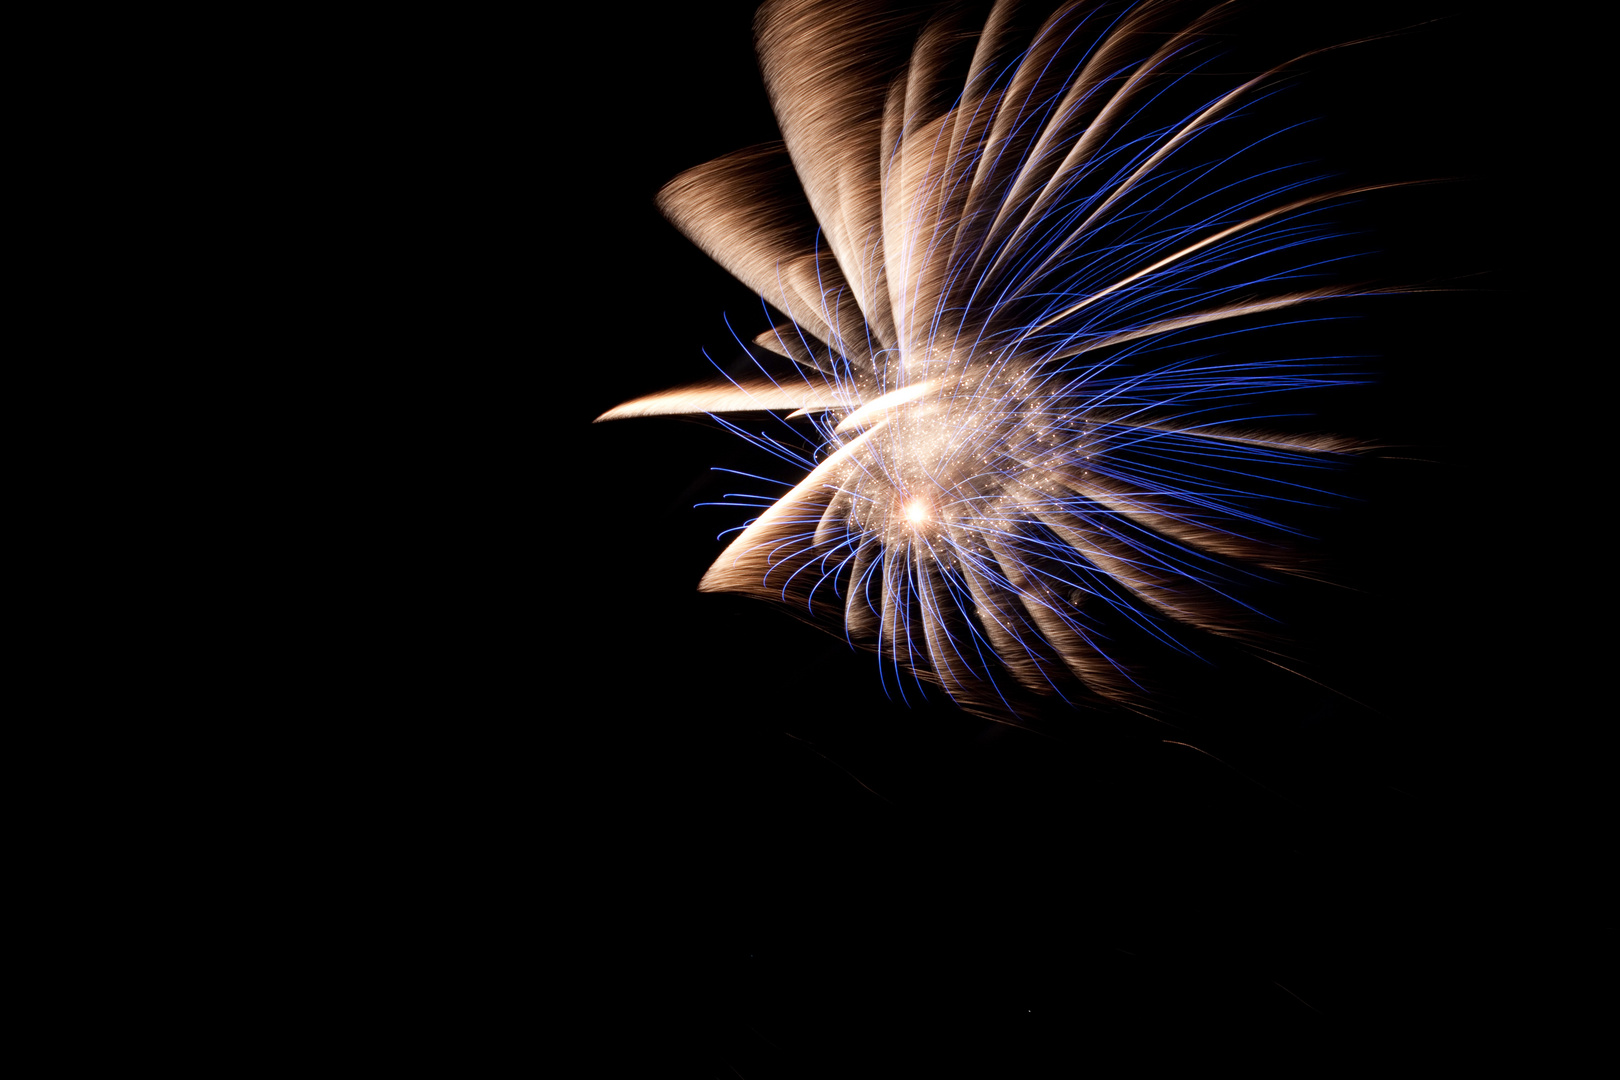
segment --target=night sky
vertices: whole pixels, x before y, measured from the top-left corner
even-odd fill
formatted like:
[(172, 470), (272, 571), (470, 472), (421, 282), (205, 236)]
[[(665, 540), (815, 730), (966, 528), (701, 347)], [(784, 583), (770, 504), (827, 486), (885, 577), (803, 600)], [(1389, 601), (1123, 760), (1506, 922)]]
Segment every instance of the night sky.
[[(539, 402), (536, 507), (557, 550), (543, 567), (550, 610), (537, 621), (568, 639), (547, 653), (535, 689), (571, 751), (542, 766), (565, 794), (551, 828), (567, 839), (556, 888), (574, 893), (584, 918), (565, 933), (604, 1017), (604, 1058), (647, 1053), (676, 1076), (908, 1075), (931, 1061), (985, 1062), (973, 1075), (1034, 1075), (1086, 1062), (1099, 1047), (1130, 1047), (1146, 1062), (1216, 1040), (1272, 1052), (1285, 1031), (1365, 1032), (1478, 1018), (1515, 992), (1531, 932), (1516, 922), (1518, 881), (1554, 860), (1538, 839), (1536, 749), (1511, 733), (1536, 712), (1524, 690), (1536, 646), (1504, 626), (1503, 609), (1526, 610), (1483, 532), (1517, 532), (1497, 487), (1522, 465), (1479, 453), (1499, 425), (1503, 391), (1480, 377), (1516, 346), (1510, 178), (1494, 135), (1514, 109), (1498, 83), (1504, 34), (1467, 17), (1327, 57), (1302, 83), (1326, 160), (1359, 180), (1469, 176), (1470, 182), (1410, 190), (1349, 212), (1377, 228), (1370, 265), (1389, 279), (1470, 290), (1354, 302), (1353, 340), (1378, 354), (1379, 385), (1341, 404), (1322, 426), (1404, 446), (1346, 478), (1358, 498), (1323, 533), (1347, 589), (1306, 588), (1288, 617), (1311, 683), (1235, 654), (1189, 678), (1165, 722), (1076, 710), (1037, 735), (988, 724), (880, 673), (877, 658), (758, 601), (695, 592), (698, 579), (748, 512), (693, 505), (769, 486), (710, 471), (715, 465), (796, 481), (792, 471), (700, 417), (588, 423), (611, 404), (708, 375), (739, 360), (724, 318), (747, 338), (767, 326), (758, 301), (660, 219), (652, 196), (677, 171), (775, 135), (751, 48), (751, 2), (599, 20), (602, 41), (560, 108), (584, 111), (583, 145), (553, 147), (569, 176), (559, 207), (569, 290), (543, 320), (562, 329), (564, 356), (542, 339), (541, 369), (564, 370), (565, 397)], [(1383, 2), (1329, 27), (1269, 26), (1285, 41), (1401, 29), (1447, 9)]]

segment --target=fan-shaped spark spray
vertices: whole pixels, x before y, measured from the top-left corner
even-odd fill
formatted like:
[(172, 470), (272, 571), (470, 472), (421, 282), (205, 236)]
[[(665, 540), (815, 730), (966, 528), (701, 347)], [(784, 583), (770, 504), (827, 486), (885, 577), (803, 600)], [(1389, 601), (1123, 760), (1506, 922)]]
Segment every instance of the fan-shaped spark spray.
[(755, 21), (759, 56), (783, 138), (688, 170), (660, 192), (659, 207), (682, 232), (789, 318), (755, 340), (788, 363), (759, 375), (663, 392), (622, 404), (599, 418), (780, 409), (815, 434), (808, 475), (740, 532), (699, 586), (786, 601), (943, 689), (969, 710), (1006, 719), (1037, 698), (1132, 700), (1140, 696), (1138, 655), (1204, 633), (1262, 641), (1267, 620), (1244, 599), (1255, 581), (1304, 569), (1285, 510), (1321, 499), (1321, 481), (1357, 444), (1345, 438), (1272, 432), (1279, 396), (1359, 381), (1344, 357), (1253, 359), (1231, 355), (1236, 331), (1271, 325), (1300, 304), (1376, 290), (1323, 281), (1337, 234), (1321, 210), (1368, 188), (1331, 188), (1307, 169), (1265, 159), (1266, 132), (1234, 143), (1226, 133), (1304, 57), (1209, 89), (1210, 40), (1224, 5), (1189, 18), (1179, 2), (1069, 3), (1032, 31), (1011, 0), (997, 1), (976, 33), (958, 8), (930, 18), (851, 0), (770, 0)]

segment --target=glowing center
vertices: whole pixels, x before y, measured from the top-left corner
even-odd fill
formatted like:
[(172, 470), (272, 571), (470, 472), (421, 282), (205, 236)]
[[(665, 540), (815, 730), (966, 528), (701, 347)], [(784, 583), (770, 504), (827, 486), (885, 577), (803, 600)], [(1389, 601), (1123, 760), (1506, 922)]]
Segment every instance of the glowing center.
[(918, 526), (925, 522), (929, 519), (929, 508), (926, 502), (920, 498), (914, 498), (905, 505), (905, 514), (909, 523), (914, 526)]

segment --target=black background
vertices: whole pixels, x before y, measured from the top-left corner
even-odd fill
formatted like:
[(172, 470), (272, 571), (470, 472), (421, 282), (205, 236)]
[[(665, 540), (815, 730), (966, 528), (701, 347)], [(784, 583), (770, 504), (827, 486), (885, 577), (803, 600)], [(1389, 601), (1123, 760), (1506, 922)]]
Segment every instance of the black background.
[(1512, 506), (1531, 467), (1512, 451), (1511, 416), (1541, 409), (1495, 375), (1526, 360), (1521, 173), (1503, 142), (1528, 111), (1507, 80), (1508, 29), (1439, 5), (1384, 3), (1305, 20), (1293, 5), (1260, 6), (1242, 24), (1285, 45), (1407, 31), (1312, 62), (1289, 104), (1317, 117), (1322, 159), (1354, 179), (1464, 178), (1377, 199), (1358, 211), (1385, 279), (1455, 290), (1351, 303), (1382, 378), (1324, 426), (1380, 436), (1404, 447), (1355, 477), (1360, 497), (1330, 537), (1347, 590), (1323, 590), (1299, 619), (1303, 668), (1332, 690), (1234, 658), (1167, 727), (1083, 712), (1047, 737), (982, 724), (939, 699), (900, 701), (873, 658), (760, 602), (695, 592), (696, 581), (747, 513), (693, 505), (765, 486), (710, 472), (713, 465), (795, 479), (705, 418), (590, 423), (618, 401), (706, 376), (739, 356), (721, 313), (746, 337), (767, 326), (758, 301), (659, 218), (652, 196), (675, 172), (775, 134), (751, 48), (751, 2), (590, 19), (543, 95), (539, 139), (556, 185), (540, 206), (541, 265), (562, 270), (562, 285), (542, 286), (534, 514), (541, 520), (534, 694), (543, 703), (536, 780), (545, 804), (532, 848), (542, 896), (567, 898), (568, 919), (540, 922), (541, 950), (574, 956), (581, 1003), (599, 1023), (603, 1062), (647, 1054), (675, 1074), (758, 1077), (912, 1073), (931, 1061), (975, 1062), (975, 1075), (1032, 1075), (1084, 1065), (1102, 1047), (1135, 1047), (1145, 1061), (1222, 1041), (1254, 1053), (1278, 1052), (1278, 1033), (1319, 1028), (1353, 1041), (1384, 1030), (1480, 1025), (1536, 995), (1526, 972), (1549, 932), (1526, 880), (1556, 882), (1575, 927), (1600, 908), (1560, 853), (1587, 846), (1597, 803), (1575, 783), (1563, 810), (1547, 809), (1549, 744), (1529, 687), (1555, 651), (1519, 562), (1537, 539)]

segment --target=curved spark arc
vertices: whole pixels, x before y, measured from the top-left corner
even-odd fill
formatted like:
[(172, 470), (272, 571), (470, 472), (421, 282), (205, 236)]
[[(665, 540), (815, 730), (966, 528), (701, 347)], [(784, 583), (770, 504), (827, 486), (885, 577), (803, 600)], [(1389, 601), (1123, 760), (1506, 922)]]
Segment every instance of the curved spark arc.
[[(1331, 358), (1282, 362), (1153, 361), (1154, 348), (1210, 342), (1275, 311), (1378, 290), (1342, 285), (1276, 287), (1322, 273), (1313, 245), (1335, 237), (1320, 208), (1391, 184), (1302, 192), (1317, 180), (1260, 172), (1209, 190), (1200, 185), (1254, 148), (1251, 142), (1212, 160), (1185, 160), (1203, 137), (1265, 96), (1297, 56), (1141, 132), (1136, 127), (1174, 96), (1220, 18), (1216, 8), (1177, 22), (1180, 3), (1066, 4), (1018, 47), (1014, 2), (999, 0), (976, 36), (952, 13), (909, 23), (874, 3), (772, 0), (756, 19), (757, 46), (784, 140), (732, 153), (677, 177), (659, 195), (660, 208), (690, 239), (790, 318), (753, 341), (791, 366), (636, 398), (598, 418), (777, 410), (808, 421), (820, 441), (810, 473), (742, 529), (703, 577), (700, 590), (744, 592), (793, 604), (983, 714), (1004, 719), (1035, 698), (1140, 700), (1136, 656), (1145, 646), (1191, 653), (1184, 630), (1260, 642), (1269, 619), (1242, 595), (1268, 571), (1306, 573), (1282, 511), (1328, 497), (1309, 476), (1360, 447), (1352, 439), (1272, 433), (1263, 426), (1275, 394), (1357, 382)], [(965, 61), (966, 82), (945, 87)]]

